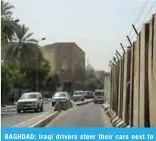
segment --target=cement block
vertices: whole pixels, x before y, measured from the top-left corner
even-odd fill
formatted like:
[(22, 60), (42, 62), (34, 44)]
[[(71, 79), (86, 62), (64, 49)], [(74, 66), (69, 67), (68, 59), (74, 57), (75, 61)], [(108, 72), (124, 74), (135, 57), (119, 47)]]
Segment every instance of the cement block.
[(114, 91), (115, 95), (115, 101), (114, 105), (115, 104), (114, 110), (117, 114), (118, 112), (118, 101), (119, 93), (118, 95), (119, 83), (119, 72), (120, 62), (117, 62), (115, 70), (115, 93)]
[(130, 75), (130, 97), (129, 112), (129, 123), (132, 127), (133, 125), (133, 104), (134, 90), (134, 54), (136, 46), (136, 41), (135, 43), (134, 41), (133, 46), (131, 49), (131, 60)]
[(130, 69), (131, 53), (131, 49), (128, 49), (126, 53), (125, 54), (124, 69), (124, 78), (123, 85), (124, 83), (123, 88), (123, 108), (122, 117), (123, 121), (127, 123), (128, 121), (129, 123), (129, 115), (128, 117), (129, 112), (129, 108), (128, 108), (130, 96), (129, 93), (130, 95)]
[(126, 124), (121, 120), (118, 124), (115, 125), (115, 127), (122, 127)]
[(111, 116), (111, 120), (116, 117), (116, 114), (114, 114)]
[(114, 124), (115, 127), (120, 121), (121, 123), (121, 121), (120, 117)]
[(113, 72), (114, 74), (113, 70), (114, 71), (113, 67), (114, 69), (114, 65), (111, 69), (111, 91), (110, 102), (111, 100), (110, 104), (110, 108), (113, 109), (113, 102), (114, 98), (113, 95), (114, 97), (113, 93), (114, 89), (113, 91), (114, 85), (114, 80), (112, 79), (114, 79), (113, 75), (114, 77)]
[(111, 120), (113, 124), (118, 120), (119, 120), (119, 117), (117, 116)]
[[(148, 126), (149, 122), (149, 102), (148, 79), (148, 45), (149, 37), (148, 32), (149, 34), (149, 24), (147, 23), (143, 25), (141, 32), (141, 36), (140, 53), (140, 95), (139, 112), (139, 127), (144, 127)], [(146, 102), (145, 100), (146, 98)]]
[(152, 94), (150, 96), (150, 126), (152, 127), (156, 127), (156, 13), (154, 16), (154, 27), (153, 31), (154, 30), (153, 45), (153, 78), (152, 83), (153, 81), (152, 86)]
[(121, 110), (120, 107), (122, 106), (119, 106), (123, 103), (121, 103), (122, 93), (121, 95), (122, 91), (121, 88), (122, 90), (121, 86), (122, 88), (122, 77), (123, 79), (122, 72), (122, 58), (119, 62), (119, 80), (118, 84), (119, 82), (118, 89), (118, 109), (117, 114), (121, 119), (120, 115), (122, 114), (120, 114)]
[(134, 54), (134, 83), (133, 87), (134, 91), (133, 100), (133, 126), (135, 127), (139, 127), (139, 102), (140, 86), (140, 33), (137, 37), (135, 49)]
[(110, 113), (110, 117), (113, 117), (111, 116), (116, 115), (116, 112), (112, 111)]
[(125, 56), (124, 54), (121, 60), (121, 79), (120, 77), (121, 82), (120, 93), (120, 103), (119, 112), (119, 116), (122, 120), (123, 106), (123, 94), (124, 82), (123, 84), (124, 80), (124, 76), (123, 78), (124, 74), (124, 64), (125, 60)]

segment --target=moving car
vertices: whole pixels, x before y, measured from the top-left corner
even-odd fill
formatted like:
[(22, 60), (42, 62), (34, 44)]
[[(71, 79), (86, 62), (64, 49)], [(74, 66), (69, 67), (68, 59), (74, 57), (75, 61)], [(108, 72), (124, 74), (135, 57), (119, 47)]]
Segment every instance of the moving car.
[(18, 100), (17, 105), (17, 112), (20, 113), (22, 111), (26, 112), (24, 111), (28, 110), (35, 110), (36, 112), (39, 111), (43, 111), (43, 101), (41, 93), (37, 92), (29, 92), (31, 93), (26, 93), (22, 94), (21, 98)]
[(104, 100), (104, 90), (100, 89), (96, 89), (98, 90), (95, 90), (94, 97), (94, 103), (102, 102), (103, 104)]
[(75, 91), (73, 94), (73, 100), (75, 101), (79, 100), (84, 101), (85, 97), (85, 95), (83, 91)]
[(52, 98), (52, 106), (53, 106), (58, 102), (70, 102), (71, 99), (68, 93), (66, 92), (56, 92)]

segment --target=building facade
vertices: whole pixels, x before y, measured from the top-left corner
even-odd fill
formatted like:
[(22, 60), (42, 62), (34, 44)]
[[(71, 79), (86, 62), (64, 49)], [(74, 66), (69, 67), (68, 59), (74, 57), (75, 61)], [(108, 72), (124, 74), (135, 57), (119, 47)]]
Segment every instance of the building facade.
[(51, 68), (51, 72), (53, 73), (57, 73), (59, 76), (60, 81), (64, 86), (65, 89), (66, 87), (68, 91), (70, 91), (74, 89), (83, 89), (85, 76), (85, 53), (77, 44), (73, 43), (53, 43), (55, 44), (50, 44), (42, 47), (43, 52), (46, 59), (50, 62)]

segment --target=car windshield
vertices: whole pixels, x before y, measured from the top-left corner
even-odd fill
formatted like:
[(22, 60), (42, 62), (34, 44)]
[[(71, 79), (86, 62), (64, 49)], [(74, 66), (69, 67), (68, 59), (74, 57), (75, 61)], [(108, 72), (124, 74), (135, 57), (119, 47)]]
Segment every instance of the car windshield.
[(74, 95), (82, 95), (84, 93), (80, 92), (74, 92)]
[(98, 96), (104, 96), (104, 92), (95, 92), (95, 95)]
[(56, 97), (65, 97), (67, 95), (64, 93), (57, 93), (53, 96)]
[(21, 96), (21, 99), (37, 99), (37, 95), (35, 94), (25, 94)]

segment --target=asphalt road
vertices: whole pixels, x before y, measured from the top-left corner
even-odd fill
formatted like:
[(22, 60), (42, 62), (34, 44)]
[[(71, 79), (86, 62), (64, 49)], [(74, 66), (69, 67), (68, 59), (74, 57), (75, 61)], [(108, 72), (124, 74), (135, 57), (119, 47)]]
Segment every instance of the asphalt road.
[[(4, 111), (6, 112), (1, 111), (1, 126), (4, 127), (10, 127), (15, 126), (15, 125), (33, 118), (45, 113), (46, 112), (53, 112), (53, 107), (51, 106), (51, 102), (46, 102), (48, 103), (44, 103), (44, 111), (42, 112), (34, 113), (36, 112), (32, 111), (24, 113), (18, 113), (16, 112), (16, 108), (13, 108), (12, 110)], [(78, 101), (74, 103), (80, 102)]]
[(97, 104), (91, 103), (83, 106), (73, 108), (67, 111), (60, 113), (54, 120), (49, 123), (46, 127), (105, 127), (111, 127), (105, 113), (101, 106), (101, 104)]
[(19, 123), (30, 119), (40, 115), (46, 112), (53, 112), (53, 109), (50, 102), (49, 103), (45, 103), (44, 106), (44, 111), (42, 112), (35, 113), (34, 111), (30, 111), (25, 113), (18, 113), (14, 110), (16, 109), (12, 109), (15, 111), (2, 112), (1, 115), (1, 126), (4, 127), (10, 127), (14, 126)]

